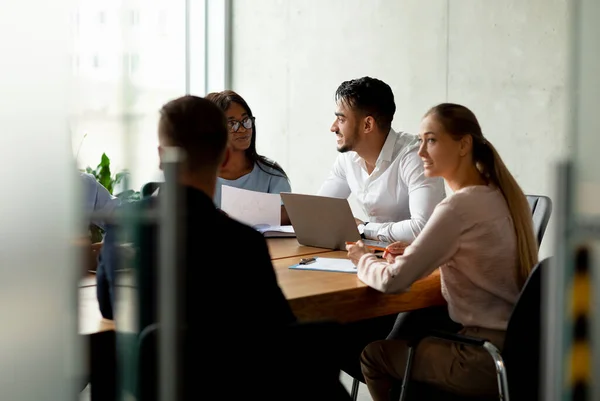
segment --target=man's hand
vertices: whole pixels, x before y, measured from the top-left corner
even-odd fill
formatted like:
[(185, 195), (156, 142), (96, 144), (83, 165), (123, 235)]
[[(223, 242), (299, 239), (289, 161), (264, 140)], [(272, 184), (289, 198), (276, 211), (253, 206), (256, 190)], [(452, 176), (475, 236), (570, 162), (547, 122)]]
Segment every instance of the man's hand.
[(346, 248), (348, 252), (347, 257), (353, 262), (356, 267), (361, 257), (365, 254), (371, 253), (362, 241), (358, 241), (354, 244), (346, 244)]
[(357, 218), (355, 218), (356, 225), (358, 226), (362, 224), (364, 224), (364, 222)]
[(395, 259), (395, 257), (403, 254), (405, 250), (410, 244), (406, 242), (400, 241), (391, 244), (387, 247), (385, 252), (384, 252), (383, 256), (388, 262), (393, 263)]

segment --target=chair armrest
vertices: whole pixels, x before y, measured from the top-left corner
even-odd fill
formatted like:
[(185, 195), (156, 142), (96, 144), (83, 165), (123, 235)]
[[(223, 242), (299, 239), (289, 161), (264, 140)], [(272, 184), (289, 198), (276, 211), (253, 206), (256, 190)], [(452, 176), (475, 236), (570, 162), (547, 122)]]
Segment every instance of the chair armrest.
[(477, 346), (481, 347), (490, 340), (481, 338), (452, 333), (440, 331), (430, 331), (425, 333), (417, 338), (413, 338), (409, 343), (409, 347), (415, 347), (423, 338), (431, 337), (462, 344), (466, 345)]

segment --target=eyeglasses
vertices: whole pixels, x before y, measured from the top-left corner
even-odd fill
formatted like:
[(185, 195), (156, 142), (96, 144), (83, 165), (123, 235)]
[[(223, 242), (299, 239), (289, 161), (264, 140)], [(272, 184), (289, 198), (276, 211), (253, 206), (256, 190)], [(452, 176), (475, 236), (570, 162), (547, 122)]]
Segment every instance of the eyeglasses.
[(228, 125), (231, 132), (238, 132), (242, 125), (246, 130), (253, 128), (255, 119), (254, 117), (245, 117), (241, 122), (236, 120), (232, 120), (228, 121)]

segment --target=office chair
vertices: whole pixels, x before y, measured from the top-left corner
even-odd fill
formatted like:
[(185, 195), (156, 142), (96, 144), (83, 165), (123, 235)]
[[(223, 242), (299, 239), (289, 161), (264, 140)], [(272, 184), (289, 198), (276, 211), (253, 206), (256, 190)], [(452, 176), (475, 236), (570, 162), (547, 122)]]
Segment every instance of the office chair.
[(532, 212), (534, 231), (538, 240), (538, 247), (540, 246), (549, 221), (552, 211), (552, 202), (550, 198), (545, 196), (531, 195), (526, 195), (527, 199), (531, 208)]
[(158, 360), (157, 356), (158, 344), (158, 337), (157, 339), (158, 328), (158, 324), (152, 324), (142, 330), (139, 337), (138, 365), (136, 390), (140, 401), (154, 401), (158, 400), (158, 388), (157, 384), (159, 376), (158, 373)]
[[(441, 332), (432, 332), (425, 337), (433, 337), (469, 346), (483, 347), (488, 352), (495, 363), (498, 377), (499, 395), (492, 397), (477, 397), (459, 396), (429, 384), (407, 380), (392, 390), (392, 397), (401, 401), (406, 401), (424, 399), (432, 401), (486, 401), (497, 400), (528, 401), (535, 401), (539, 399), (540, 357), (541, 293), (542, 274), (548, 269), (551, 258), (546, 258), (535, 266), (524, 286), (509, 320), (503, 351), (499, 353), (498, 349), (485, 339)], [(406, 368), (404, 377), (410, 378), (411, 365), (415, 355), (418, 342), (424, 337), (410, 341)]]
[(156, 190), (156, 189), (160, 187), (160, 183), (158, 182), (148, 182), (142, 186), (140, 193), (141, 193), (141, 197), (144, 198), (152, 195)]

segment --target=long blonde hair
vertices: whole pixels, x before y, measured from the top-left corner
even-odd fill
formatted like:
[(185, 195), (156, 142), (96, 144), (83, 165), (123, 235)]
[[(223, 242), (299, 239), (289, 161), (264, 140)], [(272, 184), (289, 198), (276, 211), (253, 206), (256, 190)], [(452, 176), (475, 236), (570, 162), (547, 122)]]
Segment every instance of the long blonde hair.
[(531, 210), (525, 195), (516, 181), (503, 162), (495, 148), (483, 135), (479, 122), (472, 111), (461, 105), (449, 103), (442, 103), (430, 109), (425, 116), (433, 116), (443, 125), (446, 130), (455, 140), (459, 140), (466, 135), (470, 135), (472, 139), (472, 156), (478, 170), (487, 181), (499, 188), (507, 203), (513, 222), (517, 241), (518, 259), (516, 277), (520, 287), (525, 283), (532, 269), (538, 261), (538, 245), (534, 234)]

